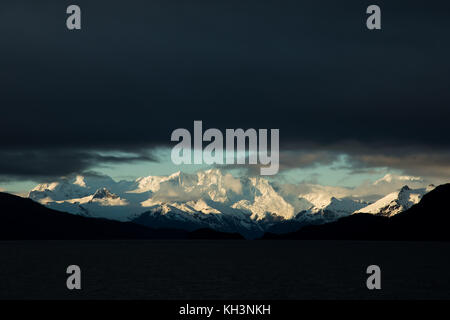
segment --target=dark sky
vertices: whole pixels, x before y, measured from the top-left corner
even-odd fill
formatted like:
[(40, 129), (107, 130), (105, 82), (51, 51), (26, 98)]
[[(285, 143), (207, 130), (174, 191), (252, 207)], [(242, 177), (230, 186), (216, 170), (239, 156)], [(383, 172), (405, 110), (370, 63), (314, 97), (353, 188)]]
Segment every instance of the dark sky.
[[(22, 177), (59, 175), (86, 169), (98, 162), (123, 162), (152, 158), (142, 150), (158, 145), (172, 145), (169, 134), (178, 127), (191, 129), (194, 120), (203, 120), (204, 127), (231, 128), (279, 128), (282, 150), (330, 150), (352, 154), (355, 166), (375, 166), (403, 162), (412, 157), (417, 165), (430, 162), (436, 168), (448, 166), (450, 147), (448, 124), (450, 117), (450, 2), (446, 1), (317, 1), (270, 1), (226, 0), (182, 1), (178, 0), (140, 1), (41, 1), (3, 0), (0, 5), (0, 176)], [(82, 31), (66, 30), (66, 6), (77, 3), (82, 9)], [(382, 31), (366, 30), (366, 7), (376, 3), (382, 8)], [(93, 156), (89, 150), (119, 150), (137, 152), (136, 158)]]

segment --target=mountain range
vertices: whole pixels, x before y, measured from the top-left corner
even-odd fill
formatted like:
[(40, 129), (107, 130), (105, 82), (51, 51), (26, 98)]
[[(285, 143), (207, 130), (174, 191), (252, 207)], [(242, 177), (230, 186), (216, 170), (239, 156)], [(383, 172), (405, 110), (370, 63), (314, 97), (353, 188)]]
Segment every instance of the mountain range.
[[(369, 201), (350, 195), (334, 196), (332, 190), (315, 186), (309, 190), (299, 191), (295, 189), (290, 191), (261, 177), (235, 177), (218, 169), (211, 169), (193, 174), (178, 172), (168, 176), (149, 176), (130, 181), (116, 181), (107, 176), (91, 175), (66, 177), (53, 182), (38, 185), (30, 191), (29, 198), (44, 205), (48, 208), (85, 217), (98, 218), (128, 222), (152, 228), (179, 229), (189, 231), (201, 229), (210, 229), (222, 232), (243, 234), (246, 238), (259, 238), (266, 232), (278, 234), (291, 232), (310, 225), (320, 225), (359, 213), (392, 217), (408, 209), (419, 202), (423, 195), (435, 187), (412, 189), (406, 186), (374, 201)], [(384, 180), (393, 178), (387, 174)]]
[(235, 234), (222, 233), (209, 229), (200, 229), (193, 232), (189, 232), (185, 230), (150, 228), (136, 224), (132, 222), (123, 222), (99, 218), (90, 218), (72, 214), (61, 212), (51, 209), (32, 200), (9, 194), (0, 192), (0, 240), (87, 240), (110, 239), (243, 239), (241, 235)]
[(323, 225), (306, 226), (294, 232), (283, 234), (266, 233), (262, 239), (317, 240), (372, 240), (435, 241), (450, 241), (450, 234), (448, 230), (450, 223), (450, 216), (448, 204), (448, 200), (450, 197), (450, 184), (445, 184), (437, 187), (423, 196), (419, 203), (404, 211), (393, 216), (366, 214), (368, 213), (359, 213), (351, 215)]

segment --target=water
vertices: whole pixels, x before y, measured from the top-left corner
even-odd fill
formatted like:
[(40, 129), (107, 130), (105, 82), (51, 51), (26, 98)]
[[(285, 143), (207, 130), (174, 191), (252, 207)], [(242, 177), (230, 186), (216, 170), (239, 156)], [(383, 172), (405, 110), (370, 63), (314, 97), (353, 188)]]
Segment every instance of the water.
[[(366, 242), (344, 241), (176, 241), (26, 241), (0, 242), (0, 299), (7, 299), (450, 299), (450, 243), (428, 242)], [(70, 291), (66, 289), (66, 267), (72, 264), (80, 265), (82, 272), (82, 291)], [(382, 290), (370, 292), (366, 287), (366, 267), (372, 264), (380, 265), (382, 274), (381, 282)]]

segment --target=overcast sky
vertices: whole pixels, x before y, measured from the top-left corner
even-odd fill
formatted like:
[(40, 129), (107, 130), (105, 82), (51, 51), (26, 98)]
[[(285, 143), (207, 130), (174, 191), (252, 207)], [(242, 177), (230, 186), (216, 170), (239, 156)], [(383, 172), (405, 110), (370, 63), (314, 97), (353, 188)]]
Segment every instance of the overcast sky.
[(37, 181), (88, 170), (111, 172), (117, 177), (132, 177), (144, 173), (157, 174), (175, 170), (167, 157), (171, 132), (178, 127), (192, 129), (194, 120), (202, 120), (205, 128), (280, 128), (281, 175), (292, 172), (331, 176), (329, 167), (340, 175), (362, 175), (361, 180), (375, 171), (377, 179), (383, 170), (444, 180), (450, 179), (450, 143), (448, 125), (450, 117), (450, 2), (442, 1), (375, 1), (382, 9), (382, 31), (370, 31), (365, 28), (366, 8), (372, 1), (252, 1), (244, 0), (190, 1), (170, 0), (148, 1), (75, 1), (82, 9), (82, 31), (68, 31), (65, 25), (67, 1), (3, 0), (0, 4), (0, 136), (0, 181), (9, 186), (22, 181)]

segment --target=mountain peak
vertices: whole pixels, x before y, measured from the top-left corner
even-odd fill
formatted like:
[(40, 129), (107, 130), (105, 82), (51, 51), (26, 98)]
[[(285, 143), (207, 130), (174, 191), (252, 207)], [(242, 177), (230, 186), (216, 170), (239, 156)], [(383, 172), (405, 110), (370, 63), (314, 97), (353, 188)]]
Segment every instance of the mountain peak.
[(373, 203), (365, 207), (354, 212), (355, 213), (368, 213), (377, 215), (381, 215), (391, 217), (410, 208), (414, 205), (417, 204), (428, 191), (424, 188), (418, 189), (412, 189), (405, 185), (397, 192), (393, 192), (380, 199)]
[(184, 174), (180, 171), (178, 171), (174, 173), (169, 176), (169, 178), (173, 178), (178, 177)]
[(80, 175), (77, 175), (74, 182), (72, 183), (76, 185), (77, 185), (81, 187), (86, 187), (85, 177)]
[(409, 191), (411, 190), (408, 185), (404, 185), (401, 189), (400, 192)]
[(203, 172), (207, 173), (218, 174), (222, 174), (221, 170), (218, 168), (213, 168), (206, 170)]
[[(426, 189), (411, 189), (407, 185), (400, 189), (396, 189), (406, 183), (410, 184), (411, 177), (402, 177), (403, 183), (392, 186), (391, 190), (397, 190), (380, 199), (371, 206), (355, 196), (348, 196), (348, 191), (341, 188), (312, 185), (296, 186), (284, 189), (275, 182), (259, 176), (255, 177), (248, 176), (234, 177), (231, 173), (223, 172), (217, 167), (192, 173), (177, 172), (164, 176), (149, 176), (130, 181), (116, 181), (109, 177), (92, 174), (78, 175), (62, 178), (52, 184), (43, 184), (33, 189), (29, 196), (33, 200), (38, 201), (53, 209), (94, 217), (128, 221), (144, 213), (147, 209), (164, 214), (163, 221), (157, 220), (159, 224), (168, 226), (173, 222), (212, 227), (218, 230), (235, 230), (236, 226), (249, 232), (259, 232), (276, 222), (271, 217), (275, 216), (286, 221), (295, 218), (295, 223), (321, 223), (334, 220), (358, 212), (363, 212), (391, 216), (407, 209), (420, 200)], [(384, 180), (392, 179), (391, 175)], [(299, 216), (299, 212), (306, 213)]]
[(110, 192), (107, 188), (104, 187), (97, 190), (96, 191), (92, 197), (92, 199), (102, 199), (106, 198), (113, 199), (117, 199), (118, 197), (118, 196)]

